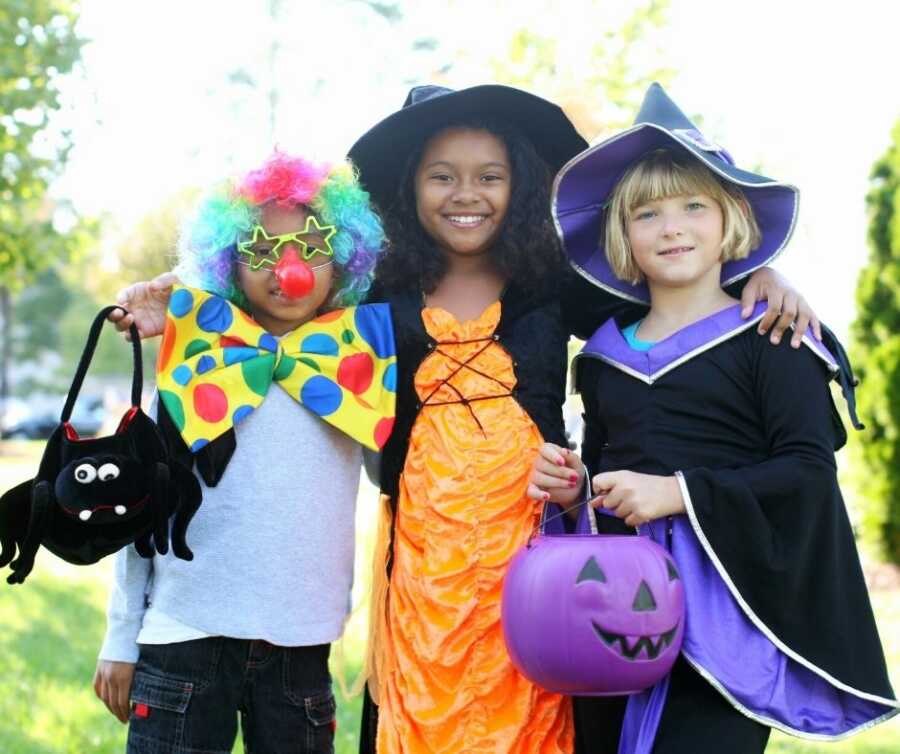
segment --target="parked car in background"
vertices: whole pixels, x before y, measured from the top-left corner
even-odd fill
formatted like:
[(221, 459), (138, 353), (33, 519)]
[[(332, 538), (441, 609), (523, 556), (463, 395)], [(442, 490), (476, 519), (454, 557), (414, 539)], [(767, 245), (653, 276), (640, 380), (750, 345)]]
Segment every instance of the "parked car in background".
[[(59, 424), (65, 397), (61, 397), (46, 401), (27, 402), (12, 398), (7, 404), (4, 414), (3, 422), (0, 426), (0, 439), (47, 439)], [(103, 397), (85, 395), (78, 397), (70, 421), (81, 437), (92, 437), (99, 434), (105, 419)]]

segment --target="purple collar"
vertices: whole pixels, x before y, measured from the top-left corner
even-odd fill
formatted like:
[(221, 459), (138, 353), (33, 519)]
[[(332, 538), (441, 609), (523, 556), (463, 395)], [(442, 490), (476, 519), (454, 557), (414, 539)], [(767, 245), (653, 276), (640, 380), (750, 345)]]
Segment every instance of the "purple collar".
[[(579, 358), (596, 357), (631, 376), (650, 384), (663, 375), (710, 349), (752, 327), (762, 318), (767, 308), (766, 302), (758, 302), (748, 320), (740, 318), (741, 306), (737, 304), (690, 324), (656, 344), (647, 351), (636, 351), (629, 346), (615, 320), (610, 319), (596, 331), (576, 357), (573, 367)], [(824, 346), (808, 330), (801, 341), (824, 361), (832, 373), (838, 372), (837, 362)]]

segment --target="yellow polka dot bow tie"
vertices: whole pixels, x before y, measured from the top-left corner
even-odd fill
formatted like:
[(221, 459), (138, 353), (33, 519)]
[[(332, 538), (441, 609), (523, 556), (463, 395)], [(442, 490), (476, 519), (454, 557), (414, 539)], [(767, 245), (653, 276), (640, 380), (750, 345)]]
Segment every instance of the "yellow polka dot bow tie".
[(367, 447), (377, 451), (385, 444), (394, 423), (396, 384), (396, 351), (388, 304), (363, 305), (327, 312), (277, 340), (242, 310), (224, 298), (185, 286), (175, 286), (167, 311), (165, 328), (157, 365), (159, 396), (187, 445), (194, 452), (236, 425), (262, 403), (273, 381), (309, 410)]

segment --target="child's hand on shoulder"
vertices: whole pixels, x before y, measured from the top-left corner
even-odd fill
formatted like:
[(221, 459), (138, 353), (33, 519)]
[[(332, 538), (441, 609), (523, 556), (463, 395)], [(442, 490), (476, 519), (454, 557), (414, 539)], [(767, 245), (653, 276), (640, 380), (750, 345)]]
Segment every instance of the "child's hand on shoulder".
[(628, 471), (614, 471), (598, 474), (592, 478), (592, 489), (597, 498), (591, 503), (594, 507), (608, 509), (630, 526), (636, 526), (659, 518), (686, 512), (680, 487), (675, 476), (663, 476), (644, 474)]
[(757, 301), (767, 300), (768, 308), (757, 326), (757, 332), (763, 336), (771, 330), (770, 341), (777, 345), (790, 326), (795, 327), (791, 336), (791, 346), (796, 349), (800, 347), (802, 338), (808, 327), (812, 327), (815, 336), (820, 342), (822, 339), (821, 326), (817, 316), (805, 298), (783, 277), (771, 268), (763, 267), (752, 274), (741, 295), (742, 317), (749, 317)]
[(551, 443), (544, 443), (539, 450), (534, 463), (527, 490), (527, 494), (530, 498), (544, 502), (553, 502), (568, 507), (579, 499), (586, 472), (579, 456), (570, 450)]

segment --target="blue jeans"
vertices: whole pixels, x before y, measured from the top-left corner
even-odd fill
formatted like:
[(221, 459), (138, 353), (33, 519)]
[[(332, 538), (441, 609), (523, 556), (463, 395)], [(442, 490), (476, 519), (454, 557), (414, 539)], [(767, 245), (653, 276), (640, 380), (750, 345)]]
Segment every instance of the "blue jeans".
[(164, 645), (141, 645), (130, 696), (131, 706), (127, 750), (128, 754), (231, 754), (240, 718), (245, 754), (334, 754), (335, 704), (328, 667), (329, 645), (298, 647), (278, 647), (263, 641), (216, 637)]

